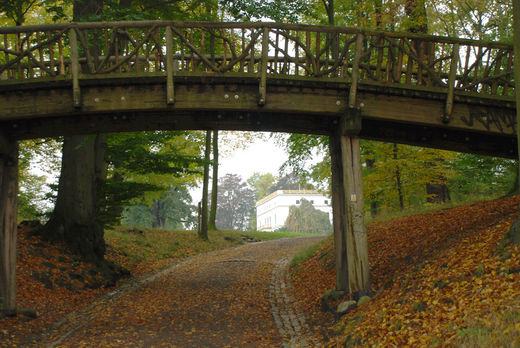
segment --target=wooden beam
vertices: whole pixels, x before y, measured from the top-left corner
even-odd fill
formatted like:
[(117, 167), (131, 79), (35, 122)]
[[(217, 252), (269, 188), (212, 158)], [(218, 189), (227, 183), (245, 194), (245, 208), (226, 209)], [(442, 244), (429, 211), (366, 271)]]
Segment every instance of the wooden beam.
[(348, 273), (349, 291), (356, 298), (370, 294), (370, 283), (368, 254), (367, 235), (364, 217), (364, 202), (360, 150), (360, 138), (342, 135), (341, 138), (341, 147), (343, 170), (343, 180), (345, 201), (345, 215), (341, 218), (345, 221), (346, 227), (346, 242)]
[(346, 250), (345, 217), (345, 194), (343, 180), (342, 153), (341, 152), (341, 134), (337, 131), (329, 135), (329, 149), (331, 160), (332, 190), (333, 229), (334, 233), (335, 260), (336, 274), (336, 290), (341, 291), (348, 291), (347, 255)]
[(7, 315), (15, 315), (17, 310), (16, 303), (16, 251), (17, 229), (17, 211), (18, 189), (18, 143), (0, 132), (0, 283), (1, 311)]

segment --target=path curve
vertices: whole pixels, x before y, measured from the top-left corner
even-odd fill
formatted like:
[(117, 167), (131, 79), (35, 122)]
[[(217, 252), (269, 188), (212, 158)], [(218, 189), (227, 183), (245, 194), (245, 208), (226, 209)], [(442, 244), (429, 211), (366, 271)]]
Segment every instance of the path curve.
[(202, 346), (207, 347), (305, 347), (309, 341), (309, 331), (303, 314), (299, 312), (293, 299), (288, 278), (288, 267), (293, 255), (302, 249), (319, 241), (320, 237), (298, 237), (250, 244), (196, 256), (174, 265), (152, 276), (135, 282), (91, 306), (81, 314), (70, 318), (64, 327), (48, 334), (46, 342), (38, 342), (48, 347), (115, 347), (119, 346), (176, 347)]

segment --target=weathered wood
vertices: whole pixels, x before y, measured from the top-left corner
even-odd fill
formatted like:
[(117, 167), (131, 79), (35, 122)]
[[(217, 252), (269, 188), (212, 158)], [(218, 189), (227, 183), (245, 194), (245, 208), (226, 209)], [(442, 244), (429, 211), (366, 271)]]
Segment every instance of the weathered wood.
[(264, 28), (263, 32), (262, 43), (262, 51), (261, 66), (260, 73), (259, 94), (258, 105), (262, 106), (265, 105), (266, 101), (267, 74), (267, 62), (269, 47), (269, 28)]
[[(516, 131), (518, 151), (520, 157), (520, 0), (513, 0), (513, 4), (514, 36), (513, 35), (514, 41), (514, 76), (515, 86), (514, 93), (515, 91), (516, 111)], [(520, 166), (518, 166), (519, 173), (520, 175)]]
[(341, 150), (341, 135), (338, 129), (329, 136), (329, 151), (331, 160), (332, 198), (333, 222), (335, 257), (336, 281), (336, 290), (343, 291), (348, 291), (348, 283), (347, 262), (345, 222), (346, 213), (345, 212), (345, 194), (343, 180), (342, 151)]
[(458, 63), (459, 61), (459, 45), (454, 43), (453, 47), (452, 58), (450, 66), (450, 71), (448, 81), (448, 91), (445, 110), (443, 117), (443, 122), (447, 123), (450, 121), (453, 110), (453, 104), (455, 84)]
[(74, 107), (79, 108), (81, 107), (81, 95), (79, 83), (79, 55), (78, 48), (77, 37), (75, 29), (71, 29), (69, 32), (69, 36), (71, 53), (71, 69), (73, 88), (73, 103)]
[(343, 187), (346, 204), (345, 211), (345, 215), (341, 218), (345, 221), (348, 279), (350, 293), (357, 298), (370, 293), (370, 282), (368, 256), (367, 236), (364, 218), (364, 202), (362, 180), (360, 149), (359, 138), (341, 135), (341, 147), (343, 170)]
[(352, 70), (352, 79), (349, 93), (349, 97), (348, 104), (349, 108), (355, 108), (356, 106), (357, 89), (359, 80), (359, 68), (360, 58), (362, 54), (363, 36), (362, 34), (358, 34), (356, 38), (356, 45), (354, 58)]
[(257, 29), (261, 28), (304, 31), (327, 33), (343, 33), (352, 34), (363, 33), (368, 36), (385, 36), (391, 38), (408, 38), (410, 39), (453, 44), (457, 43), (461, 45), (478, 45), (487, 46), (492, 48), (507, 49), (512, 47), (510, 43), (501, 42), (456, 38), (430, 35), (406, 32), (392, 32), (365, 30), (357, 28), (333, 26), (296, 24), (267, 22), (204, 22), (182, 21), (170, 21), (153, 20), (149, 21), (128, 21), (106, 22), (87, 22), (65, 23), (20, 26), (14, 27), (0, 27), (0, 34), (30, 33), (39, 31), (66, 30), (73, 28), (80, 30), (91, 29), (100, 29), (108, 27), (121, 28), (136, 28), (159, 27), (171, 26), (177, 28), (186, 28), (229, 29)]
[[(262, 107), (258, 107), (258, 87), (256, 78), (245, 78), (242, 74), (234, 78), (184, 75), (179, 73), (175, 87), (176, 101), (173, 109), (184, 110), (238, 110), (274, 112), (297, 114), (315, 114), (339, 116), (345, 113), (346, 87), (345, 81), (338, 80), (336, 86), (331, 82), (323, 82), (328, 88), (319, 88), (322, 83), (306, 85), (306, 81), (277, 80), (270, 78), (269, 102)], [(442, 123), (441, 116), (445, 107), (446, 93), (427, 89), (419, 94), (414, 90), (397, 90), (390, 93), (389, 86), (368, 85), (364, 83), (358, 85), (357, 103), (361, 108), (363, 118), (415, 124), (426, 126), (502, 135), (514, 135), (514, 104), (508, 105), (502, 101), (484, 104), (484, 99), (467, 100), (455, 99), (452, 121), (447, 125)], [(107, 79), (102, 85), (98, 79), (82, 79), (82, 112), (103, 113), (110, 114), (138, 110), (162, 110), (169, 113), (171, 106), (166, 107), (166, 77), (159, 75), (151, 77)], [(38, 89), (36, 85), (29, 89), (16, 89), (10, 86), (0, 94), (0, 104), (3, 110), (0, 116), (0, 120), (19, 120), (33, 117), (42, 119), (65, 114), (76, 115), (79, 111), (74, 109), (69, 84), (44, 84)], [(480, 106), (474, 102), (482, 101)]]
[(167, 81), (167, 104), (170, 105), (174, 104), (175, 100), (174, 93), (174, 76), (176, 72), (173, 59), (173, 54), (174, 50), (173, 43), (172, 32), (171, 27), (167, 26), (166, 29), (166, 45), (167, 55), (166, 59)]
[(2, 298), (0, 310), (7, 315), (16, 315), (16, 262), (17, 218), (18, 182), (18, 146), (17, 142), (9, 138), (0, 131), (0, 297)]

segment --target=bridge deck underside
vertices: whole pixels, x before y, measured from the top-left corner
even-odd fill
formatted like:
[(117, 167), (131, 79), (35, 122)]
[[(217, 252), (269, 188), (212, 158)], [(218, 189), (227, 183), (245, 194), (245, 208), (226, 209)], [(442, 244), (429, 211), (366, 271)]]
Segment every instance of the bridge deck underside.
[[(0, 84), (0, 104), (3, 110), (0, 120), (0, 128), (8, 129), (10, 134), (18, 139), (88, 133), (178, 129), (208, 129), (291, 132), (327, 135), (338, 126), (339, 118), (347, 113), (349, 84), (341, 81), (268, 78), (266, 105), (259, 106), (258, 78), (241, 76), (232, 77), (207, 74), (199, 76), (177, 76), (175, 80), (175, 103), (168, 106), (166, 98), (166, 81), (164, 75), (141, 77), (128, 77), (84, 78), (80, 80), (81, 92), (81, 108), (74, 108), (71, 80), (52, 80), (21, 84)], [(371, 139), (513, 158), (517, 156), (514, 103), (456, 94), (453, 112), (449, 123), (443, 123), (442, 119), (446, 96), (446, 91), (431, 89), (408, 89), (391, 85), (361, 83), (358, 87), (357, 107), (361, 110), (362, 120), (361, 137)]]

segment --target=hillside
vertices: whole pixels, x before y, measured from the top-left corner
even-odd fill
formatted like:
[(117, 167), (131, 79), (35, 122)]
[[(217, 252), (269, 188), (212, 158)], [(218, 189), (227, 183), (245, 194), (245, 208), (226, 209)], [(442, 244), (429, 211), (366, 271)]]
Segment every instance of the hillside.
[(331, 313), (320, 311), (320, 297), (326, 290), (334, 288), (335, 278), (332, 240), (328, 239), (310, 257), (292, 269), (291, 276), (296, 298), (301, 308), (306, 311), (316, 334), (331, 346), (348, 342), (347, 346), (504, 346), (518, 346), (520, 342), (520, 248), (501, 241), (518, 215), (518, 204), (520, 200), (518, 196), (510, 198), (482, 202), (434, 212), (397, 218), (370, 224), (368, 229), (373, 298), (369, 303), (355, 309), (338, 319)]

